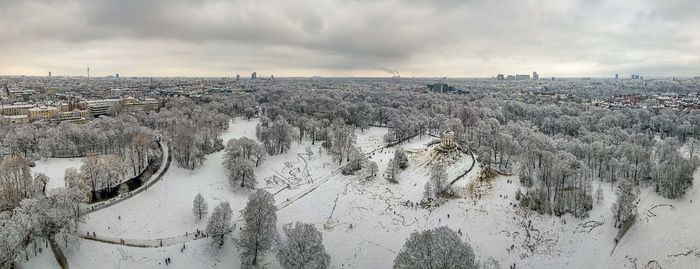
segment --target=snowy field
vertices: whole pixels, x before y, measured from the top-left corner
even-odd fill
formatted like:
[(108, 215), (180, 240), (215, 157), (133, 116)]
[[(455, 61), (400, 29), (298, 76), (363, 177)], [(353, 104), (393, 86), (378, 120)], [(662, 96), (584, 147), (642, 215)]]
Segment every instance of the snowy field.
[(370, 127), (362, 132), (360, 131), (356, 131), (357, 137), (356, 146), (360, 148), (362, 151), (366, 153), (376, 149), (378, 149), (386, 145), (382, 137), (387, 133), (387, 128), (381, 127)]
[[(234, 189), (230, 188), (222, 163), (223, 151), (209, 155), (202, 166), (194, 170), (183, 169), (173, 163), (162, 181), (140, 194), (122, 203), (89, 215), (81, 227), (81, 235), (88, 232), (115, 238), (134, 239), (165, 238), (194, 233), (197, 229), (205, 230), (207, 218), (200, 220), (193, 217), (191, 210), (193, 197), (200, 192), (208, 202), (211, 209), (224, 200), (229, 202), (236, 216), (239, 211), (244, 208), (250, 191), (243, 189)], [(258, 188), (263, 188), (274, 194), (278, 202), (285, 201), (302, 189), (338, 167), (328, 155), (315, 153), (309, 160), (304, 149), (312, 143), (305, 141), (300, 145), (295, 142), (287, 153), (270, 157), (255, 170), (258, 181)], [(238, 120), (222, 136), (225, 142), (233, 138), (247, 137), (255, 139), (255, 128), (257, 121)], [(311, 147), (317, 152), (320, 142)], [(291, 184), (291, 189), (286, 188)]]
[(47, 185), (47, 190), (49, 190), (65, 186), (64, 175), (65, 177), (65, 169), (73, 167), (79, 170), (82, 163), (82, 158), (49, 158), (47, 159), (39, 160), (35, 162), (35, 167), (31, 168), (32, 173), (43, 173), (48, 176), (50, 180)]
[[(391, 268), (395, 256), (411, 232), (445, 225), (461, 232), (462, 238), (471, 244), (482, 261), (492, 256), (504, 268), (516, 263), (517, 268), (642, 268), (655, 260), (664, 268), (696, 268), (700, 261), (700, 234), (697, 229), (700, 218), (700, 187), (696, 183), (683, 199), (669, 200), (660, 197), (647, 187), (640, 195), (638, 221), (616, 247), (613, 240), (618, 230), (613, 227), (611, 205), (615, 199), (612, 185), (603, 183), (604, 199), (600, 204), (595, 204), (587, 219), (578, 219), (568, 216), (561, 218), (542, 215), (514, 207), (514, 195), (519, 186), (515, 177), (497, 177), (481, 198), (463, 197), (454, 199), (432, 210), (411, 206), (422, 198), (423, 187), (429, 175), (422, 163), (425, 145), (434, 138), (422, 136), (402, 144), (409, 157), (409, 168), (401, 173), (397, 184), (390, 183), (380, 176), (374, 181), (362, 181), (356, 176), (344, 176), (334, 172), (340, 166), (324, 153), (319, 153), (320, 142), (313, 146), (310, 142), (294, 143), (287, 154), (269, 157), (256, 171), (258, 186), (274, 193), (278, 207), (278, 228), (287, 223), (297, 221), (313, 223), (323, 233), (324, 243), (331, 257), (331, 268)], [(221, 165), (223, 151), (208, 156), (203, 166), (192, 171), (179, 168), (174, 163), (162, 180), (149, 189), (126, 201), (89, 215), (80, 226), (81, 233), (92, 232), (105, 237), (146, 240), (181, 236), (206, 227), (206, 219), (198, 220), (191, 214), (192, 200), (196, 193), (203, 193), (211, 209), (221, 201), (228, 201), (233, 209), (235, 221), (246, 202), (249, 190), (231, 190)], [(168, 256), (174, 261), (168, 268), (239, 268), (238, 252), (229, 237), (222, 250), (212, 245), (210, 239), (191, 240), (185, 237), (186, 250), (181, 251), (182, 244), (155, 248), (141, 248), (102, 243), (81, 239), (81, 247), (66, 255), (72, 268), (167, 268), (162, 262)], [(366, 152), (382, 148), (385, 128), (371, 128), (358, 133), (358, 145)], [(246, 136), (254, 139), (256, 122), (237, 119), (223, 135), (224, 140)], [(49, 251), (25, 264), (22, 268), (55, 268), (56, 264)], [(370, 157), (383, 172), (395, 148), (377, 150)], [(72, 161), (50, 161), (37, 164), (35, 169), (60, 170), (60, 175)], [(449, 172), (451, 178), (471, 166), (471, 157), (460, 160)], [(456, 188), (463, 188), (473, 180), (480, 171), (478, 163), (467, 176), (456, 183)], [(273, 256), (264, 259), (268, 268), (279, 267)], [(306, 155), (306, 146), (313, 148), (313, 156)], [(694, 179), (700, 178), (700, 172), (696, 171)]]

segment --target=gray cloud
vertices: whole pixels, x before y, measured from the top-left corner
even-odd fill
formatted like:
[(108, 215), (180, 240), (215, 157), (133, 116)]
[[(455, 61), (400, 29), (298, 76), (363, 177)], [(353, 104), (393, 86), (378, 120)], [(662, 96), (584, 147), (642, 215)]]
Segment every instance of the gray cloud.
[(390, 66), (405, 76), (490, 76), (496, 73), (526, 73), (536, 69), (542, 75), (564, 76), (608, 76), (613, 73), (644, 72), (648, 75), (696, 75), (700, 52), (700, 38), (696, 33), (700, 23), (700, 7), (691, 0), (654, 1), (650, 0), (587, 1), (583, 0), (484, 1), (474, 0), (397, 0), (381, 1), (359, 0), (309, 0), (287, 1), (265, 0), (150, 0), (2, 0), (0, 18), (0, 74), (42, 74), (51, 69), (56, 74), (78, 74), (88, 62), (99, 73), (109, 74), (119, 72), (134, 75), (230, 75), (254, 70), (284, 75), (387, 75), (379, 66)]

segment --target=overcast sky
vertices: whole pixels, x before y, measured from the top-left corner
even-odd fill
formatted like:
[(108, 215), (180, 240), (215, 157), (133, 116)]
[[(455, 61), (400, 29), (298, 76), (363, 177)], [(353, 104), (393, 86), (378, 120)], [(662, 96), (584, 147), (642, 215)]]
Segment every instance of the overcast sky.
[(248, 76), (254, 71), (263, 76), (388, 76), (386, 69), (398, 70), (403, 76), (491, 77), (498, 73), (512, 74), (538, 72), (542, 76), (609, 76), (636, 73), (646, 76), (700, 76), (700, 4), (695, 0), (508, 0), (492, 1), (470, 0), (278, 0), (152, 0), (0, 0), (0, 75), (46, 75), (49, 70), (55, 75), (83, 75), (88, 64), (94, 77), (119, 73), (123, 76)]

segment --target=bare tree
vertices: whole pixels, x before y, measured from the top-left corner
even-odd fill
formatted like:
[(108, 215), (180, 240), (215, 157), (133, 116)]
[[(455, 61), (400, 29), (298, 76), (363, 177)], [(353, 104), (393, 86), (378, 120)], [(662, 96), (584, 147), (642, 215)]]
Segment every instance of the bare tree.
[(208, 205), (201, 193), (198, 193), (195, 197), (193, 201), (193, 207), (192, 211), (196, 218), (197, 217), (201, 220), (203, 216), (205, 216), (208, 212)]
[(231, 159), (225, 156), (223, 163), (225, 169), (228, 177), (229, 183), (232, 188), (254, 188), (256, 184), (256, 179), (253, 166), (252, 161), (241, 158), (237, 158), (235, 157)]
[(126, 166), (122, 159), (115, 155), (103, 155), (100, 160), (100, 167), (102, 171), (101, 176), (102, 188), (111, 187), (118, 184), (122, 182), (125, 177), (127, 170)]
[(277, 220), (276, 211), (277, 210), (274, 204), (274, 196), (265, 190), (256, 190), (249, 198), (246, 208), (242, 212), (243, 217), (245, 224), (238, 240), (238, 244), (241, 249), (241, 256), (242, 268), (249, 268), (258, 265), (259, 257), (269, 250), (272, 246), (274, 240), (277, 236), (275, 224)]
[(473, 250), (469, 244), (461, 240), (457, 232), (446, 227), (446, 226), (420, 232), (413, 232), (407, 240), (394, 261), (394, 268), (408, 269), (437, 268), (462, 268), (467, 269), (478, 268)]
[(366, 173), (365, 175), (365, 179), (368, 180), (372, 180), (376, 179), (379, 169), (377, 163), (373, 161), (369, 161), (369, 163), (368, 161), (365, 168), (364, 168)]
[(636, 205), (636, 201), (637, 197), (633, 189), (633, 184), (628, 178), (624, 178), (619, 181), (617, 191), (617, 199), (612, 206), (612, 210), (613, 216), (615, 220), (615, 227), (619, 228), (626, 221), (630, 218), (636, 215), (637, 210)]
[(102, 170), (100, 164), (100, 156), (89, 156), (82, 159), (82, 164), (80, 170), (82, 175), (89, 183), (93, 192), (99, 188), (98, 183), (100, 181), (102, 174)]
[(241, 137), (243, 138), (229, 140), (226, 145), (224, 158), (231, 159), (241, 158), (246, 160), (250, 160), (254, 162), (256, 167), (260, 165), (266, 159), (266, 154), (264, 146), (247, 137)]
[(10, 210), (19, 205), (21, 200), (34, 197), (37, 193), (36, 185), (29, 169), (29, 162), (24, 158), (16, 156), (8, 156), (0, 164), (0, 211)]
[(256, 135), (261, 142), (265, 147), (269, 155), (275, 155), (284, 153), (290, 148), (294, 135), (293, 127), (286, 120), (282, 115), (278, 115), (276, 119), (273, 121), (266, 117), (263, 117), (260, 124), (256, 128)]
[(354, 132), (353, 128), (347, 125), (340, 119), (336, 119), (328, 128), (328, 137), (324, 145), (333, 155), (336, 160), (341, 164), (345, 159), (349, 159), (351, 152), (354, 148), (356, 141), (356, 135)]
[(326, 251), (323, 242), (322, 235), (313, 224), (296, 222), (284, 225), (283, 230), (285, 238), (281, 239), (278, 244), (278, 250), (277, 257), (283, 267), (290, 269), (321, 269), (328, 268), (330, 263), (330, 256)]
[(394, 153), (394, 157), (393, 158), (399, 168), (403, 170), (407, 168), (408, 166), (408, 158), (403, 148), (397, 148)]
[(151, 141), (151, 140), (144, 132), (140, 132), (133, 136), (130, 144), (132, 152), (132, 162), (133, 173), (136, 174), (143, 169), (144, 169), (147, 164), (148, 160), (148, 147)]
[(385, 177), (390, 181), (395, 183), (398, 182), (398, 175), (400, 171), (397, 163), (393, 158), (388, 161), (386, 170), (385, 171)]
[(88, 182), (87, 178), (80, 174), (79, 170), (73, 167), (68, 167), (65, 171), (64, 179), (66, 188), (76, 188), (84, 192), (90, 191), (90, 182)]
[(440, 196), (438, 195), (443, 195), (449, 186), (447, 182), (447, 173), (444, 165), (438, 164), (433, 167), (431, 171), (430, 180), (433, 186), (434, 197)]
[(214, 241), (218, 241), (220, 246), (224, 244), (224, 235), (230, 231), (232, 216), (232, 211), (228, 202), (222, 202), (215, 207), (213, 211), (208, 224), (206, 228), (207, 233)]
[(50, 180), (48, 176), (42, 173), (36, 173), (34, 177), (34, 181), (35, 189), (40, 193), (43, 195), (46, 195), (46, 187), (49, 181)]

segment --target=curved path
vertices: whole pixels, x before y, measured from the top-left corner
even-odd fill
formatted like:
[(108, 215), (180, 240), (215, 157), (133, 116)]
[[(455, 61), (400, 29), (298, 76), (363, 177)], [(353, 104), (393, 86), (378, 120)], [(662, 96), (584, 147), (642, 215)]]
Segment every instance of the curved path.
[[(475, 166), (476, 162), (473, 151), (470, 150), (470, 149), (466, 149), (468, 150), (472, 160), (472, 163), (470, 167), (462, 174), (457, 177), (449, 183), (450, 186), (461, 179), (465, 176), (472, 171)], [(463, 149), (462, 152), (466, 153)]]
[(159, 143), (162, 149), (161, 155), (161, 159), (166, 161), (161, 163), (161, 166), (147, 182), (143, 185), (135, 190), (132, 191), (125, 195), (120, 195), (111, 199), (101, 202), (87, 205), (83, 214), (84, 215), (88, 214), (107, 208), (124, 201), (145, 190), (149, 187), (158, 182), (164, 175), (168, 170), (171, 163), (172, 157), (169, 153), (170, 151), (170, 145), (163, 142), (159, 140)]
[[(185, 244), (185, 243), (207, 237), (195, 236), (195, 231), (191, 231), (181, 235), (163, 238), (149, 239), (127, 239), (104, 236), (94, 236), (80, 233), (81, 238), (98, 242), (126, 246), (148, 248), (146, 247), (154, 248)], [(347, 163), (322, 176), (306, 189), (281, 202), (277, 203), (277, 211), (285, 208), (316, 190), (322, 185), (341, 173), (343, 167), (347, 166), (350, 163)], [(369, 157), (373, 153), (380, 150), (392, 147), (411, 139), (418, 135), (417, 134), (401, 141), (388, 144), (365, 153), (365, 157)], [(243, 219), (239, 216), (234, 222), (233, 229), (243, 226)], [(156, 183), (163, 175), (167, 170), (167, 168), (159, 174), (156, 180), (151, 180), (146, 187)], [(170, 157), (168, 157), (168, 166), (170, 162)], [(102, 208), (113, 205), (111, 204)], [(100, 209), (95, 209), (93, 212)], [(468, 172), (472, 170), (470, 168)], [(233, 231), (232, 229), (229, 233)]]

